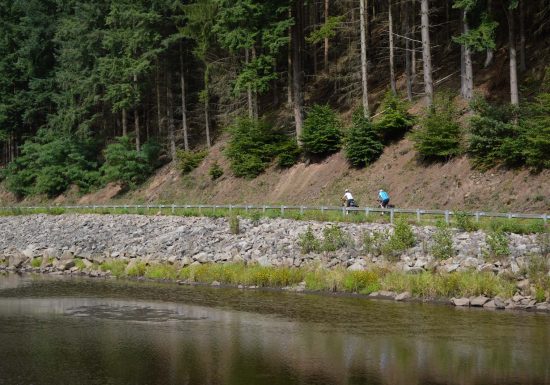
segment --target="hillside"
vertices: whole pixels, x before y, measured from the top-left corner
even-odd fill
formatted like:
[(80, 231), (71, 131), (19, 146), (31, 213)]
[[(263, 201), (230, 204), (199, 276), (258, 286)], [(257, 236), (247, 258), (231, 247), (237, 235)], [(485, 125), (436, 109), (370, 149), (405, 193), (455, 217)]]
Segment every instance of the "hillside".
[[(94, 193), (79, 197), (75, 194), (69, 194), (58, 197), (55, 203), (92, 203), (123, 202), (132, 203), (145, 202), (223, 204), (236, 203), (265, 204), (338, 205), (345, 188), (350, 188), (360, 205), (376, 205), (377, 191), (381, 186), (391, 193), (392, 200), (398, 207), (440, 209), (472, 209), (502, 211), (537, 212), (547, 212), (550, 207), (550, 171), (546, 170), (537, 175), (525, 170), (509, 170), (496, 168), (485, 172), (473, 171), (466, 156), (440, 164), (421, 164), (416, 158), (416, 153), (410, 140), (404, 139), (387, 147), (380, 159), (365, 169), (350, 168), (342, 153), (338, 153), (318, 163), (300, 163), (286, 170), (279, 170), (274, 165), (256, 179), (248, 180), (232, 176), (227, 161), (221, 152), (224, 147), (224, 141), (218, 142), (198, 168), (183, 177), (173, 164), (165, 165), (141, 187), (135, 191), (119, 194), (120, 188), (112, 184)], [(207, 172), (213, 162), (218, 162), (224, 170), (224, 176), (213, 182)], [(1, 203), (14, 202), (5, 192), (0, 198)]]

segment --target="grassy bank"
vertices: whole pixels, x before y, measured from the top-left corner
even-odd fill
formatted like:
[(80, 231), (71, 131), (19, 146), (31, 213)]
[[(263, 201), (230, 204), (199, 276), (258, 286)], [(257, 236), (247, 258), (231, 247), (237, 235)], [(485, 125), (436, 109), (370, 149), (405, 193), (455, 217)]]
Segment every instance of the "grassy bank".
[[(10, 216), (40, 214), (58, 215), (71, 213), (82, 214), (115, 214), (160, 215), (172, 215), (186, 217), (202, 217), (219, 218), (236, 216), (256, 221), (265, 218), (281, 218), (306, 221), (310, 220), (322, 222), (357, 223), (389, 223), (390, 219), (388, 214), (382, 215), (377, 212), (371, 212), (367, 214), (363, 211), (345, 215), (340, 211), (326, 211), (290, 209), (254, 209), (234, 208), (230, 210), (226, 208), (174, 208), (151, 205), (147, 207), (133, 208), (111, 208), (107, 207), (85, 208), (67, 208), (55, 207), (32, 209), (21, 207), (15, 207), (7, 209), (0, 209), (0, 216)], [(478, 221), (462, 212), (458, 212), (450, 217), (450, 225), (464, 231), (491, 230), (497, 229), (509, 233), (521, 234), (542, 233), (548, 230), (548, 226), (540, 219), (500, 218), (487, 218), (481, 217)], [(442, 220), (443, 216), (429, 215), (421, 215), (419, 221), (416, 214), (395, 213), (394, 220), (404, 219), (408, 223), (420, 226), (425, 225), (433, 225)]]
[[(210, 284), (216, 281), (222, 284), (277, 288), (283, 288), (301, 285), (308, 291), (356, 293), (367, 295), (377, 291), (409, 292), (415, 297), (425, 299), (444, 299), (454, 297), (465, 297), (483, 295), (490, 297), (499, 296), (506, 298), (513, 296), (516, 290), (516, 277), (497, 276), (489, 272), (470, 271), (447, 273), (426, 272), (419, 274), (412, 274), (386, 269), (376, 269), (365, 271), (349, 271), (343, 268), (330, 269), (315, 268), (264, 267), (257, 265), (231, 264), (205, 264), (181, 268), (168, 264), (154, 264), (148, 265), (144, 262), (138, 262), (128, 266), (123, 261), (110, 261), (99, 266), (102, 270), (107, 271), (118, 277), (144, 277), (152, 279), (181, 280), (198, 283)], [(537, 279), (538, 300), (543, 301), (550, 288), (550, 278)]]

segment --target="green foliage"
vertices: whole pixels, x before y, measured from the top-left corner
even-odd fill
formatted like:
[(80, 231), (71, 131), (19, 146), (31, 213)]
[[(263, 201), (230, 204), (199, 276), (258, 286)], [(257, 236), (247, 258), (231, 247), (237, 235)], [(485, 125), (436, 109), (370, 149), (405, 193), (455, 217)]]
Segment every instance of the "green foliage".
[(351, 239), (339, 226), (335, 225), (331, 225), (323, 229), (323, 239), (321, 249), (326, 252), (330, 252), (335, 251), (350, 245), (352, 243)]
[(416, 238), (413, 232), (412, 227), (408, 224), (406, 220), (399, 218), (401, 219), (397, 219), (394, 225), (394, 230), (388, 240), (382, 247), (382, 254), (391, 259), (395, 259), (399, 257), (400, 253), (412, 247), (416, 244)]
[(299, 245), (301, 249), (301, 254), (317, 253), (321, 251), (321, 243), (316, 237), (310, 225), (305, 233), (299, 235)]
[(113, 259), (112, 260), (108, 260), (103, 262), (100, 266), (101, 271), (110, 272), (113, 276), (117, 277), (120, 277), (124, 275), (127, 264), (127, 262), (125, 261)]
[(235, 215), (231, 215), (229, 218), (229, 229), (231, 234), (235, 234), (235, 235), (240, 233), (240, 222), (239, 217)]
[(55, 196), (65, 191), (71, 184), (75, 184), (84, 192), (88, 191), (98, 183), (99, 175), (96, 170), (97, 164), (93, 154), (96, 145), (88, 138), (76, 138), (72, 136), (43, 129), (33, 138), (26, 141), (21, 148), (21, 154), (15, 161), (10, 164), (5, 172), (6, 186), (9, 190), (19, 196), (38, 194), (46, 194), (51, 197)]
[(43, 257), (36, 257), (31, 260), (31, 266), (34, 268), (39, 268), (41, 266)]
[(365, 117), (362, 110), (356, 110), (353, 115), (353, 122), (351, 128), (348, 130), (345, 145), (345, 153), (348, 160), (354, 167), (363, 167), (377, 160), (382, 153), (384, 147), (380, 140), (378, 133), (374, 126), (370, 121), (368, 117)]
[(506, 257), (510, 255), (509, 241), (508, 236), (502, 229), (497, 227), (489, 231), (486, 236), (486, 243), (487, 241), (489, 255), (494, 258), (501, 258)]
[(177, 268), (173, 265), (168, 264), (164, 263), (160, 264), (154, 264), (147, 266), (144, 275), (146, 278), (155, 279), (164, 279), (173, 280), (177, 278), (178, 272)]
[(458, 229), (469, 232), (478, 231), (479, 227), (473, 220), (471, 216), (466, 212), (462, 211), (457, 211), (453, 213), (454, 220), (455, 218), (455, 223)]
[(300, 139), (303, 145), (303, 150), (310, 156), (325, 156), (336, 152), (340, 149), (342, 136), (341, 125), (334, 111), (327, 105), (316, 105), (310, 109), (304, 122), (303, 133)]
[(208, 154), (208, 150), (195, 151), (191, 151), (177, 150), (176, 155), (178, 168), (181, 172), (184, 175), (189, 173), (199, 166), (200, 164)]
[(139, 277), (144, 276), (147, 269), (147, 263), (142, 261), (138, 261), (134, 263), (131, 263), (128, 267), (125, 272), (128, 277)]
[(381, 117), (376, 122), (376, 127), (384, 141), (387, 142), (400, 139), (407, 131), (411, 129), (414, 124), (414, 119), (407, 111), (407, 104), (391, 91), (388, 91), (385, 96), (381, 108)]
[(223, 174), (224, 172), (220, 165), (216, 162), (210, 167), (209, 171), (209, 175), (210, 175), (212, 180), (216, 180), (220, 178)]
[(344, 18), (343, 16), (329, 16), (326, 21), (313, 31), (306, 37), (306, 41), (311, 44), (315, 44), (320, 42), (326, 39), (330, 39), (336, 36), (337, 30), (343, 22)]
[(288, 142), (287, 136), (276, 131), (264, 120), (254, 120), (247, 118), (239, 118), (228, 130), (231, 136), (228, 147), (225, 152), (231, 163), (231, 168), (235, 175), (239, 177), (253, 178), (262, 173), (272, 160), (287, 148), (283, 144)]
[(298, 161), (301, 154), (301, 148), (297, 144), (295, 139), (291, 139), (282, 142), (278, 145), (277, 150), (278, 155), (277, 158), (277, 163), (278, 167), (283, 168), (288, 168), (293, 166)]
[(119, 182), (127, 185), (133, 187), (141, 183), (153, 172), (155, 163), (157, 159), (154, 156), (155, 151), (151, 150), (136, 151), (133, 143), (130, 137), (125, 136), (116, 138), (114, 143), (109, 144), (104, 151), (105, 163), (101, 166), (100, 170), (103, 182)]
[(373, 271), (353, 271), (347, 273), (344, 278), (343, 282), (343, 286), (345, 290), (349, 292), (353, 292), (365, 294), (369, 294), (372, 292), (380, 290), (380, 284), (379, 282), (380, 276), (377, 272)]
[(75, 260), (75, 266), (78, 270), (82, 270), (85, 269), (86, 265), (84, 261), (82, 259), (78, 258), (76, 259)]
[(439, 95), (434, 102), (432, 108), (428, 109), (425, 116), (421, 120), (420, 127), (413, 136), (415, 147), (421, 157), (431, 160), (446, 160), (450, 158), (461, 154), (461, 128), (458, 122), (458, 113), (454, 105), (450, 93), (443, 95)]
[(386, 232), (376, 231), (371, 232), (373, 233), (366, 232), (363, 237), (363, 245), (365, 253), (370, 254), (376, 257), (382, 255), (383, 248), (389, 237)]
[(447, 259), (452, 257), (455, 255), (455, 251), (453, 247), (452, 233), (449, 227), (445, 223), (441, 221), (437, 223), (437, 228), (434, 234), (433, 239), (433, 243), (431, 248), (431, 252), (434, 257), (438, 259)]
[[(550, 168), (550, 92), (546, 92), (538, 95), (533, 102), (528, 104), (526, 118), (521, 122), (525, 129), (524, 135), (526, 140), (520, 142), (524, 147), (520, 150), (525, 158), (526, 165), (536, 170), (546, 169)], [(550, 68), (547, 82), (550, 83)]]

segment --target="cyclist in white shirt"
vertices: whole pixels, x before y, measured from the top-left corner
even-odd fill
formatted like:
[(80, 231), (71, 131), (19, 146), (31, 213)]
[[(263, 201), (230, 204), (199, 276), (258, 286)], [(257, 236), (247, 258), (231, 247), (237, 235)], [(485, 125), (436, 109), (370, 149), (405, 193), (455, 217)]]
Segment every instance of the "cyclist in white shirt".
[(352, 207), (356, 206), (355, 203), (354, 199), (351, 193), (347, 188), (345, 191), (344, 197), (343, 195), (342, 199), (344, 202), (346, 207)]

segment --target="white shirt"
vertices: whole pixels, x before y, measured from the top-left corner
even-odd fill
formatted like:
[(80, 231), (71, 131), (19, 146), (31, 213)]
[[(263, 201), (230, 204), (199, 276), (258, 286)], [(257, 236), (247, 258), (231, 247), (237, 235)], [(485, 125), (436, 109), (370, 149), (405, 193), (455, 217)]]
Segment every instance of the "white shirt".
[(347, 200), (353, 199), (353, 197), (351, 193), (350, 192), (346, 192), (344, 195), (344, 198)]

